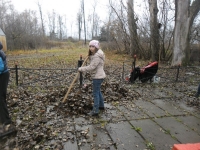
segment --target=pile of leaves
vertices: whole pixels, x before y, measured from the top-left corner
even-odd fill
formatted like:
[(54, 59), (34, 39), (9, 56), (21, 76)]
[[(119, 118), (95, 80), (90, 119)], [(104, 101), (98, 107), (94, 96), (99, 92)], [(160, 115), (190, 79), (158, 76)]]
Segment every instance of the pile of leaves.
[[(58, 134), (61, 133), (62, 128), (68, 124), (69, 128), (73, 127), (73, 121), (65, 121), (65, 118), (73, 118), (73, 116), (78, 117), (84, 115), (89, 112), (92, 108), (93, 104), (92, 87), (92, 83), (88, 81), (88, 84), (85, 84), (81, 87), (77, 84), (74, 85), (65, 103), (62, 103), (62, 101), (68, 89), (69, 88), (62, 88), (58, 90), (57, 88), (50, 88), (45, 92), (36, 93), (28, 89), (23, 87), (19, 87), (16, 89), (10, 89), (8, 93), (8, 104), (11, 116), (18, 128), (17, 138), (17, 142), (15, 141), (21, 149), (29, 149), (36, 148), (40, 149), (44, 141), (49, 141), (59, 138)], [(139, 94), (131, 90), (127, 89), (124, 85), (117, 81), (113, 81), (105, 80), (102, 85), (101, 89), (105, 99), (105, 102), (108, 103), (115, 101), (131, 101), (139, 98)], [(62, 139), (70, 140), (74, 141), (74, 132), (70, 131), (65, 131), (67, 134), (62, 136)], [(62, 143), (54, 143), (53, 148), (60, 147), (62, 150)]]

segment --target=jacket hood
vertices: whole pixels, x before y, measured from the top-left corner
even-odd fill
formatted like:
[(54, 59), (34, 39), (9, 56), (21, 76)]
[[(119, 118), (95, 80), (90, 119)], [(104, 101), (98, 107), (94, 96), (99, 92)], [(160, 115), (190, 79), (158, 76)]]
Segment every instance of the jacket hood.
[(105, 60), (105, 56), (104, 52), (100, 49), (96, 52), (96, 55), (102, 59), (104, 61)]

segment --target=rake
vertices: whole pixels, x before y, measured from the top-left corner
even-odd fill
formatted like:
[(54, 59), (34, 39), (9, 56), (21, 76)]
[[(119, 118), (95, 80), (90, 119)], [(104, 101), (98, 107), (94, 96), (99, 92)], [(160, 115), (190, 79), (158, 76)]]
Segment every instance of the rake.
[[(79, 73), (80, 72), (77, 72), (74, 79), (70, 85), (70, 87), (68, 89), (67, 94), (66, 92), (64, 99), (63, 97), (62, 103), (65, 103), (67, 100), (67, 98), (71, 90), (71, 89), (73, 86), (78, 77)], [(89, 57), (90, 56), (87, 56), (82, 65), (81, 66), (81, 67), (84, 66), (87, 61)]]

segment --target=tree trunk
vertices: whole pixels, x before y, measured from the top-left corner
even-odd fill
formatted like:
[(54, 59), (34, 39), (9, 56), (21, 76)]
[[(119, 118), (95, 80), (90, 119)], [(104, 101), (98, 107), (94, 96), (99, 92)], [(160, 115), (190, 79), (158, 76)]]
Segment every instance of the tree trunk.
[(40, 16), (42, 26), (43, 38), (45, 35), (45, 31), (44, 22), (42, 10), (41, 5), (40, 5), (38, 0), (38, 4)]
[(132, 57), (134, 54), (138, 54), (139, 48), (138, 40), (136, 20), (134, 14), (134, 7), (133, 2), (134, 4), (133, 0), (129, 0), (127, 1), (128, 11), (128, 22), (130, 37), (130, 53)]
[(82, 9), (83, 13), (84, 25), (84, 30), (85, 36), (85, 40), (84, 44), (86, 45), (86, 30), (85, 17), (85, 11), (84, 4), (84, 0), (82, 0)]
[(82, 11), (78, 12), (77, 16), (78, 30), (79, 42), (81, 38), (82, 26), (82, 16), (81, 12)]
[(196, 16), (200, 9), (200, 1), (198, 0), (193, 1), (192, 5), (190, 7), (190, 0), (183, 0), (185, 1), (176, 0), (175, 3), (176, 7), (175, 20), (174, 41), (173, 55), (172, 60), (172, 66), (181, 65), (185, 65), (189, 63), (190, 53), (190, 39), (189, 37), (190, 33), (190, 29)]
[(157, 0), (149, 0), (149, 4), (150, 16), (150, 29), (151, 33), (150, 37), (151, 45), (151, 59), (152, 61), (156, 61), (157, 60), (158, 62), (159, 52), (159, 31), (157, 17), (158, 10), (157, 5)]

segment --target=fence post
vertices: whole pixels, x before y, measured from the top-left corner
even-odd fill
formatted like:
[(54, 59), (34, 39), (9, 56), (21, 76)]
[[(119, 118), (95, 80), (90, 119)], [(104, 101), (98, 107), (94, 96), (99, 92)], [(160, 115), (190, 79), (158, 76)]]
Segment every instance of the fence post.
[(180, 64), (179, 64), (177, 69), (176, 82), (178, 81), (179, 72), (180, 68)]
[(124, 81), (124, 69), (125, 71), (124, 67), (125, 63), (123, 61), (123, 65), (122, 72), (123, 70), (122, 75), (122, 81)]
[(16, 84), (18, 87), (18, 66), (16, 62), (15, 64), (15, 68), (16, 80)]
[[(136, 55), (134, 55), (134, 60), (132, 64), (133, 77), (133, 81), (134, 79), (135, 73), (135, 69), (136, 59)], [(135, 82), (134, 80), (133, 83)]]
[[(81, 67), (83, 62), (82, 57), (82, 55), (80, 55), (80, 60), (78, 60), (78, 67)], [(82, 72), (80, 72), (80, 76), (79, 80), (80, 82), (80, 86), (82, 86), (83, 82), (83, 77)]]

